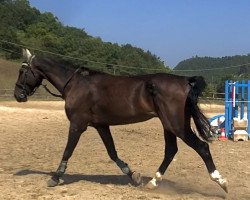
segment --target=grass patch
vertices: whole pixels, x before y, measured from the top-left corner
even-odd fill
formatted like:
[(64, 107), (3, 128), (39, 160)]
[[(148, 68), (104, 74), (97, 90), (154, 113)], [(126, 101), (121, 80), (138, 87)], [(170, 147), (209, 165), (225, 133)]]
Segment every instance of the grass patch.
[(21, 63), (19, 62), (10, 61), (0, 58), (0, 89), (14, 89), (15, 84), (18, 76), (19, 69), (21, 65)]

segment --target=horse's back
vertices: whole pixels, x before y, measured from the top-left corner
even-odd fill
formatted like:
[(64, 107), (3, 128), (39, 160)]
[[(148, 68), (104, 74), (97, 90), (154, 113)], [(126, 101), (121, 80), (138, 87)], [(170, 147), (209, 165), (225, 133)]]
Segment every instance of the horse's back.
[[(188, 82), (186, 77), (163, 73), (159, 73), (157, 74), (153, 74), (137, 76), (118, 76), (106, 75), (100, 76), (92, 82), (93, 86), (93, 90), (95, 94), (94, 97), (95, 100), (99, 100), (105, 98), (112, 104), (117, 101), (120, 101), (128, 105), (133, 106), (134, 103), (139, 103), (138, 108), (144, 101), (145, 105), (148, 103), (148, 107), (152, 107), (153, 104), (152, 99), (155, 95), (165, 95), (165, 98), (177, 98), (181, 96), (181, 99), (187, 95), (189, 87), (188, 87)], [(151, 85), (154, 88), (150, 88)]]

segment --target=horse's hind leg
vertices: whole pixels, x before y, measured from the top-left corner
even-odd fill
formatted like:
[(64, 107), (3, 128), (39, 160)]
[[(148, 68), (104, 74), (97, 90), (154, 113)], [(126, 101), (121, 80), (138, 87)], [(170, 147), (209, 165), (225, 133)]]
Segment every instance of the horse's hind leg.
[(97, 126), (99, 127), (95, 127), (99, 134), (103, 142), (110, 157), (117, 165), (122, 171), (122, 172), (130, 177), (135, 185), (137, 185), (141, 184), (141, 177), (139, 173), (133, 172), (131, 170), (128, 165), (128, 164), (123, 161), (118, 157), (110, 130), (108, 126)]
[(184, 120), (181, 116), (182, 108), (181, 103), (180, 105), (176, 103), (168, 102), (162, 96), (158, 94), (158, 95), (154, 97), (154, 102), (157, 113), (162, 124), (164, 129), (165, 149), (165, 154), (162, 163), (156, 173), (153, 179), (146, 184), (146, 188), (152, 189), (157, 187), (159, 182), (162, 180), (162, 176), (165, 172), (172, 161), (174, 157), (178, 150), (177, 143), (177, 137), (181, 136), (177, 134), (179, 134), (183, 132)]
[(73, 123), (71, 123), (70, 126), (67, 144), (65, 149), (63, 155), (61, 162), (57, 170), (52, 177), (48, 182), (48, 186), (51, 187), (58, 185), (59, 181), (59, 180), (63, 175), (65, 172), (67, 167), (67, 163), (73, 152), (77, 144), (82, 133), (86, 130), (87, 126), (81, 125), (77, 125)]
[(149, 181), (146, 186), (146, 188), (152, 189), (158, 186), (158, 183), (156, 182), (160, 182), (162, 180), (162, 176), (165, 172), (172, 161), (174, 157), (178, 150), (177, 143), (176, 139), (177, 139), (175, 135), (170, 132), (166, 130), (164, 130), (165, 146), (165, 154), (164, 159), (162, 162), (162, 163), (156, 173), (154, 178)]
[(183, 141), (197, 152), (201, 157), (205, 163), (206, 166), (212, 180), (219, 184), (227, 193), (228, 191), (228, 184), (226, 179), (222, 178), (222, 177), (219, 172), (220, 171), (217, 171), (214, 163), (209, 149), (209, 145), (201, 140), (190, 130), (190, 132), (184, 136)]

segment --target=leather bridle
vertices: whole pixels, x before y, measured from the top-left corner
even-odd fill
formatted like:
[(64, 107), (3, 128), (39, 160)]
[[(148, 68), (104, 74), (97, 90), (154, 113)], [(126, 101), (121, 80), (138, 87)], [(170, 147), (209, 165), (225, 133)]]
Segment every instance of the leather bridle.
[(24, 76), (24, 81), (21, 85), (21, 83), (16, 83), (16, 87), (20, 89), (22, 94), (27, 95), (25, 96), (30, 96), (34, 94), (37, 88), (36, 86), (32, 91), (30, 91), (28, 86), (27, 85), (28, 72), (32, 72), (31, 73), (34, 77), (35, 78), (36, 78), (35, 74), (32, 69), (29, 63), (25, 62), (23, 62), (20, 70), (23, 71), (24, 75), (23, 78)]

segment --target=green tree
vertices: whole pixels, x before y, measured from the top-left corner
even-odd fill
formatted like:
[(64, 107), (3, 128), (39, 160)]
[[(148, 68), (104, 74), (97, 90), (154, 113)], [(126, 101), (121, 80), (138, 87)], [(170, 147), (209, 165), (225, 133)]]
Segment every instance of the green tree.
[[(36, 8), (31, 8), (28, 0), (2, 0), (0, 6), (0, 27), (1, 25), (0, 35), (1, 39), (42, 50), (53, 52), (55, 54), (61, 54), (81, 59), (75, 59), (63, 58), (77, 65), (86, 65), (90, 67), (112, 73), (129, 74), (148, 73), (157, 72), (153, 69), (160, 69), (165, 72), (168, 70), (158, 56), (153, 55), (148, 51), (145, 52), (143, 49), (134, 47), (132, 45), (128, 44), (120, 46), (109, 42), (103, 42), (101, 38), (97, 37), (93, 37), (87, 34), (84, 29), (80, 29), (63, 25), (51, 12), (40, 13)], [(7, 48), (12, 51), (21, 51), (14, 45), (3, 43), (2, 48)], [(7, 56), (14, 59), (16, 55), (20, 56), (20, 54), (15, 54), (6, 53), (2, 50), (0, 50), (0, 55)], [(112, 65), (125, 65), (130, 66), (129, 68), (114, 66)], [(45, 54), (40, 51), (36, 51), (35, 54)], [(47, 56), (51, 56), (49, 53)]]

